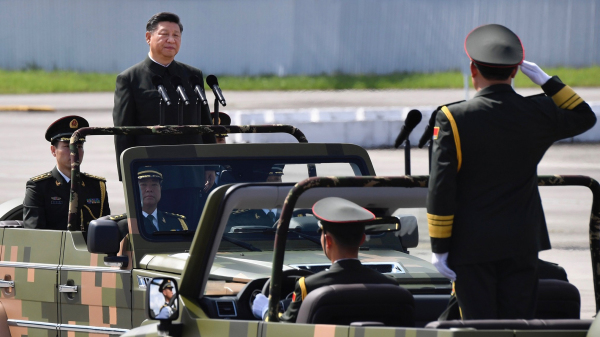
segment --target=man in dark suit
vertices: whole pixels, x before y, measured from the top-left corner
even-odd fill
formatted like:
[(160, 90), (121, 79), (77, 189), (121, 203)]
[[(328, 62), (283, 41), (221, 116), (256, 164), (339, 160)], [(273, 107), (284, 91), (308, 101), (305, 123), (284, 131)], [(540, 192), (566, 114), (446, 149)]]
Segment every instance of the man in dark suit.
[[(532, 319), (534, 314), (538, 280), (537, 274), (538, 252), (550, 248), (550, 244), (537, 183), (537, 166), (546, 151), (555, 141), (577, 135), (591, 128), (596, 123), (596, 116), (589, 106), (575, 92), (556, 77), (551, 77), (535, 64), (524, 60), (524, 53), (520, 38), (506, 27), (494, 24), (477, 27), (466, 38), (465, 49), (471, 61), (470, 69), (473, 84), (477, 92), (473, 99), (441, 107), (437, 115), (434, 130), (427, 212), (433, 254), (432, 262), (441, 273), (455, 282), (455, 288), (463, 319)], [(511, 83), (520, 66), (524, 74), (543, 89), (545, 95), (522, 97), (513, 90)]]
[[(143, 61), (127, 69), (117, 76), (114, 99), (113, 120), (115, 126), (152, 126), (160, 124), (160, 104), (165, 108), (164, 125), (179, 125), (178, 102), (179, 95), (174, 84), (178, 78), (184, 90), (190, 99), (190, 105), (183, 104), (183, 118), (182, 125), (212, 125), (208, 105), (203, 105), (193, 98), (194, 92), (190, 84), (190, 78), (195, 77), (203, 84), (203, 75), (201, 70), (174, 60), (180, 48), (183, 28), (178, 16), (172, 13), (161, 12), (151, 17), (146, 26), (146, 41), (150, 47), (148, 55)], [(128, 148), (137, 146), (215, 143), (215, 137), (212, 135), (180, 135), (158, 136), (149, 135), (135, 136), (115, 136), (115, 147), (119, 172), (119, 177), (121, 180), (120, 159), (121, 153)], [(196, 177), (195, 180), (200, 180), (203, 187), (203, 192), (208, 192), (214, 183), (215, 177), (215, 170), (204, 170), (204, 177)], [(168, 106), (161, 98), (153, 79), (161, 81), (172, 103)], [(187, 179), (189, 183), (197, 184)]]
[(185, 216), (173, 213), (164, 212), (157, 209), (159, 203), (161, 199), (161, 194), (163, 177), (161, 173), (152, 169), (138, 171), (138, 183), (140, 188), (140, 192), (142, 200), (142, 210), (144, 229), (145, 233), (151, 233), (155, 231), (179, 231), (188, 229), (187, 225), (185, 221)]
[[(309, 292), (320, 287), (335, 284), (353, 284), (357, 283), (370, 284), (388, 284), (399, 285), (394, 279), (362, 265), (358, 257), (359, 247), (365, 242), (365, 225), (376, 218), (374, 214), (367, 210), (345, 199), (334, 197), (329, 197), (321, 200), (313, 205), (313, 215), (318, 218), (321, 235), (322, 250), (332, 263), (330, 268), (305, 278), (300, 278), (296, 284), (291, 304), (286, 311), (279, 319), (283, 322), (295, 323), (302, 302)], [(258, 318), (265, 318), (269, 301), (264, 295), (258, 294), (253, 304), (253, 313)]]
[[(45, 137), (51, 144), (50, 151), (56, 159), (56, 166), (49, 172), (30, 178), (26, 185), (26, 195), (23, 202), (23, 226), (27, 228), (66, 230), (68, 221), (70, 193), (71, 168), (69, 142), (71, 136), (77, 129), (90, 126), (84, 118), (77, 116), (67, 116), (59, 119), (50, 125), (46, 132)], [(102, 216), (110, 214), (110, 210), (106, 188), (106, 180), (102, 177), (95, 176), (81, 172), (81, 212), (80, 216), (82, 228), (87, 228), (89, 222)], [(84, 138), (80, 138), (78, 146), (80, 163), (83, 159), (84, 152), (83, 147)]]

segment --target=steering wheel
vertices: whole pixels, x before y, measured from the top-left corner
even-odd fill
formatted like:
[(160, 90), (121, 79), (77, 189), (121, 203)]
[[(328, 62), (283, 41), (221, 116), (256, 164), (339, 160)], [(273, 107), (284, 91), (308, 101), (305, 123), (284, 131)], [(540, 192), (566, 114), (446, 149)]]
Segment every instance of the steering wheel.
[[(303, 269), (290, 269), (282, 272), (282, 280), (286, 278), (296, 276), (301, 277), (305, 277), (314, 274), (312, 271)], [(270, 278), (269, 278), (264, 285), (262, 290), (262, 294), (266, 296), (268, 299), (270, 292)]]

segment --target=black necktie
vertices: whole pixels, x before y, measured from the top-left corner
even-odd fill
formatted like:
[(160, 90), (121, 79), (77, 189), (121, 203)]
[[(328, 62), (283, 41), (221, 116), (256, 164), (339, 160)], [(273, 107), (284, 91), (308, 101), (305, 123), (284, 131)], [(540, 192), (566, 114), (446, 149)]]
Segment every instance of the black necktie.
[(151, 214), (150, 214), (146, 217), (146, 221), (147, 220), (149, 225), (150, 225), (152, 229), (156, 229), (156, 226), (154, 224), (153, 219), (154, 221), (154, 216)]

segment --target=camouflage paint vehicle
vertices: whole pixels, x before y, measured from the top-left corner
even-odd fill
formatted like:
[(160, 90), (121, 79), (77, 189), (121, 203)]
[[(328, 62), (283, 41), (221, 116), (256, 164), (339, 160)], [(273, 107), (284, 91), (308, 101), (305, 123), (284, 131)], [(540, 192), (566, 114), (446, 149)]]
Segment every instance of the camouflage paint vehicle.
[[(2, 274), (0, 297), (0, 325), (6, 324), (12, 337), (21, 336), (118, 336), (146, 322), (146, 295), (149, 282), (153, 277), (170, 277), (178, 281), (190, 257), (190, 250), (199, 224), (220, 221), (228, 231), (217, 238), (202, 238), (216, 253), (208, 278), (209, 294), (229, 297), (253, 295), (241, 289), (260, 288), (270, 276), (276, 225), (273, 221), (265, 227), (266, 209), (281, 209), (284, 197), (296, 182), (319, 175), (332, 176), (373, 176), (375, 172), (366, 151), (358, 146), (346, 144), (308, 144), (300, 131), (290, 126), (161, 127), (87, 128), (77, 130), (70, 142), (75, 145), (78, 137), (90, 135), (221, 132), (285, 132), (294, 136), (300, 143), (272, 144), (220, 144), (142, 147), (128, 149), (122, 156), (122, 171), (127, 213), (98, 219), (98, 223), (106, 225), (92, 235), (90, 230), (79, 226), (78, 216), (79, 158), (72, 147), (72, 193), (70, 202), (69, 231), (24, 229), (19, 222), (22, 216), (21, 201), (13, 201), (0, 205), (0, 266)], [(361, 256), (364, 262), (406, 281), (407, 286), (424, 297), (429, 296), (428, 302), (436, 310), (422, 310), (431, 317), (423, 318), (423, 322), (434, 319), (447, 304), (451, 284), (427, 262), (406, 253), (418, 243), (418, 233), (414, 217), (404, 216), (405, 230), (372, 237)], [(182, 215), (189, 230), (170, 232), (149, 232), (142, 227), (141, 196), (136, 173), (149, 168), (161, 171), (164, 177), (159, 209)], [(289, 246), (295, 251), (286, 258), (286, 270), (308, 269), (317, 270), (327, 267), (328, 262), (321, 250), (310, 212), (310, 205), (303, 205), (294, 215), (296, 229), (290, 233)], [(418, 194), (404, 199), (405, 206), (382, 205), (376, 212), (389, 216), (400, 207), (422, 207), (426, 193), (422, 189)], [(218, 182), (210, 195), (200, 192), (204, 182), (197, 178), (206, 170), (217, 170)], [(247, 186), (235, 193), (240, 202), (233, 208), (222, 211), (219, 198), (228, 198), (230, 188), (241, 183)], [(238, 314), (234, 319), (251, 320), (251, 315), (247, 298), (234, 309)], [(274, 167), (281, 169), (281, 183), (265, 183)], [(306, 233), (301, 232), (304, 225), (312, 229)]]
[[(307, 207), (324, 196), (337, 196), (347, 198), (366, 207), (383, 207), (414, 202), (426, 185), (427, 177), (316, 177), (307, 179), (290, 188), (284, 185), (265, 186), (249, 184), (239, 184), (221, 187), (212, 193), (207, 204), (207, 211), (203, 216), (192, 244), (177, 291), (178, 297), (178, 310), (173, 317), (177, 321), (161, 320), (160, 324), (146, 325), (128, 332), (125, 337), (145, 337), (164, 335), (191, 337), (196, 336), (349, 336), (543, 336), (597, 336), (600, 332), (600, 317), (595, 320), (566, 319), (478, 321), (449, 321), (431, 322), (425, 328), (405, 327), (384, 327), (371, 323), (353, 325), (317, 324), (306, 322), (291, 324), (279, 323), (277, 305), (280, 299), (293, 289), (286, 279), (288, 260), (295, 252), (290, 250), (290, 228), (295, 225), (294, 210)], [(276, 204), (283, 202), (282, 215), (276, 231), (271, 272), (268, 322), (258, 321), (254, 319), (240, 319), (248, 309), (250, 299), (253, 293), (263, 288), (264, 280), (254, 279), (236, 294), (211, 294), (212, 273), (217, 263), (220, 238), (226, 231), (228, 221), (222, 215), (242, 204), (249, 195), (255, 195), (264, 189), (281, 190), (287, 191), (287, 195), (272, 202)], [(583, 186), (592, 189), (594, 199), (590, 222), (590, 239), (594, 272), (598, 272), (598, 256), (600, 241), (600, 185), (591, 178), (579, 176), (544, 176), (539, 178), (539, 184), (546, 186)], [(422, 279), (415, 282), (403, 275), (394, 275), (401, 285), (410, 289), (426, 289)], [(416, 310), (427, 301), (413, 291)], [(598, 297), (598, 278), (596, 273), (594, 280), (596, 300)], [(410, 269), (409, 261), (403, 260), (402, 265)], [(308, 296), (302, 304), (308, 303)]]
[[(246, 144), (161, 146), (132, 148), (123, 153), (121, 165), (127, 210), (126, 215), (97, 220), (85, 233), (75, 225), (68, 231), (47, 231), (8, 227), (11, 222), (0, 228), (2, 234), (1, 265), (5, 274), (0, 302), (0, 334), (5, 322), (12, 336), (128, 336), (158, 336), (160, 330), (170, 330), (172, 335), (191, 336), (312, 336), (361, 336), (378, 335), (451, 336), (479, 334), (473, 331), (307, 324), (282, 324), (277, 322), (276, 303), (289, 292), (295, 281), (294, 275), (324, 268), (328, 263), (315, 239), (317, 235), (309, 209), (316, 200), (326, 196), (345, 197), (372, 210), (380, 217), (396, 216), (400, 218), (401, 230), (374, 231), (360, 256), (361, 260), (396, 278), (415, 298), (415, 324), (423, 325), (436, 319), (448, 302), (451, 284), (427, 262), (406, 253), (418, 240), (413, 218), (402, 215), (425, 205), (427, 177), (374, 178), (375, 172), (366, 151), (358, 146), (343, 144)], [(142, 227), (141, 193), (137, 183), (137, 173), (150, 167), (163, 173), (163, 198), (159, 208), (187, 216), (188, 231), (150, 232)], [(167, 319), (160, 327), (145, 317), (156, 317), (151, 290), (157, 287), (152, 278), (171, 279), (179, 284), (176, 295), (179, 318), (171, 325)], [(179, 128), (156, 127), (119, 130), (115, 128), (93, 128), (78, 130), (71, 139), (87, 134), (113, 134), (120, 132), (179, 133)], [(269, 322), (258, 321), (252, 315), (250, 308), (253, 296), (266, 288), (270, 290)], [(203, 182), (196, 178), (211, 169), (219, 172), (218, 185), (209, 195), (199, 195)], [(590, 232), (598, 242), (598, 223), (597, 182), (584, 178), (580, 184), (592, 187), (595, 195)], [(265, 220), (260, 211), (281, 209), (281, 219), (271, 226), (254, 222)], [(77, 224), (77, 178), (74, 178), (69, 224)], [(265, 183), (273, 166), (283, 169), (282, 183)], [(182, 132), (213, 132), (223, 127), (184, 127)], [(487, 331), (481, 335), (514, 336), (517, 329)], [(73, 178), (79, 175), (77, 152), (72, 150)], [(549, 184), (574, 184), (560, 177), (540, 181)], [(591, 321), (584, 330), (562, 329), (566, 335), (583, 336)], [(189, 206), (189, 199), (204, 206), (200, 211)], [(14, 207), (4, 214), (16, 213)], [(336, 178), (314, 178), (318, 175)], [(270, 286), (264, 287), (270, 276)], [(3, 321), (2, 310), (8, 317)]]

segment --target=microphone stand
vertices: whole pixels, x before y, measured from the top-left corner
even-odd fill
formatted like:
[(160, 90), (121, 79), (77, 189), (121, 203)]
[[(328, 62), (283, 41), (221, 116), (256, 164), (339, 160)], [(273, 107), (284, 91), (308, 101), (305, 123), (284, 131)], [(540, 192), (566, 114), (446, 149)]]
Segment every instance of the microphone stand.
[(183, 106), (181, 97), (179, 97), (178, 102), (178, 125), (181, 126), (183, 125)]
[(411, 174), (411, 161), (410, 163), (411, 157), (410, 153), (411, 147), (410, 142), (408, 138), (408, 136), (405, 142), (404, 155), (405, 153), (405, 174), (406, 176), (410, 176)]
[(214, 110), (213, 125), (218, 125), (219, 119), (219, 102), (218, 98), (215, 97), (214, 104)]
[(159, 103), (159, 125), (163, 126), (165, 122), (165, 107), (163, 103), (163, 99), (161, 96)]

